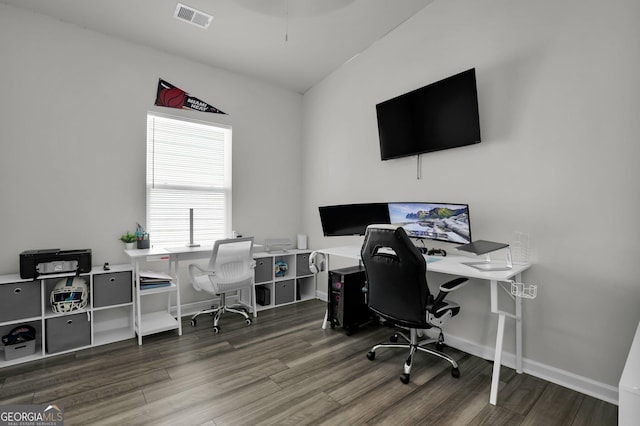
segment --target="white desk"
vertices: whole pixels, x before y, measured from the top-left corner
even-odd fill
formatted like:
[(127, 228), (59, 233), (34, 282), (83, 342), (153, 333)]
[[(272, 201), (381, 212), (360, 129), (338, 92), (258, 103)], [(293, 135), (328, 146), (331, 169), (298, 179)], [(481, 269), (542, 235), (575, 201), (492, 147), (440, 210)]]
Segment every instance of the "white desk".
[[(512, 268), (504, 271), (482, 271), (464, 264), (464, 262), (472, 262), (476, 259), (464, 256), (449, 255), (440, 258), (436, 261), (427, 263), (427, 271), (490, 281), (491, 307), (491, 312), (498, 315), (498, 322), (490, 398), (490, 403), (496, 406), (499, 381), (505, 323), (507, 317), (515, 319), (516, 372), (522, 374), (522, 301), (520, 297), (514, 297), (514, 312), (512, 313), (501, 310), (498, 305), (498, 288), (501, 283), (515, 278), (516, 282), (521, 282), (521, 273), (529, 268), (531, 264), (520, 264), (514, 263)], [(326, 255), (326, 269), (330, 270), (330, 257), (335, 256), (353, 259), (360, 261), (360, 246), (343, 246), (318, 250)], [(326, 328), (327, 314), (326, 314), (321, 328)]]
[[(178, 334), (182, 335), (182, 323), (180, 319), (182, 315), (180, 295), (180, 283), (179, 264), (181, 260), (200, 259), (210, 257), (213, 249), (213, 245), (204, 245), (191, 248), (187, 246), (179, 247), (140, 249), (125, 250), (126, 254), (130, 257), (134, 273), (134, 279), (136, 298), (135, 308), (138, 339), (138, 344), (142, 345), (142, 336), (173, 329), (178, 329)], [(173, 279), (174, 287), (146, 290), (140, 291), (140, 260), (155, 259), (169, 261), (169, 273)], [(176, 318), (169, 314), (171, 306), (168, 300), (167, 312), (148, 314), (143, 317), (141, 310), (141, 295), (171, 292), (176, 292)], [(251, 302), (253, 311), (253, 317), (257, 317), (255, 287), (252, 286)]]

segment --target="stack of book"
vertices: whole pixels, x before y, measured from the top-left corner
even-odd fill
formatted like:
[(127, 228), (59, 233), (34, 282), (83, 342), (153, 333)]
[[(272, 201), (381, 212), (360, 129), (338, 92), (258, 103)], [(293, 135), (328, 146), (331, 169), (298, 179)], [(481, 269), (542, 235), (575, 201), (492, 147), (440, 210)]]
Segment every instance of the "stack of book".
[(140, 271), (140, 289), (146, 289), (162, 287), (170, 286), (171, 284), (172, 277), (165, 273), (153, 271)]

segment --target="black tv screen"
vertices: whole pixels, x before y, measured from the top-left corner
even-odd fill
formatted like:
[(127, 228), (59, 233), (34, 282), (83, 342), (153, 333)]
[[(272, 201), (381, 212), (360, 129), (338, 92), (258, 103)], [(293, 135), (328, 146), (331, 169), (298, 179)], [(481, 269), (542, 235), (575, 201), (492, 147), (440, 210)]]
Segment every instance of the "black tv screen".
[(380, 103), (376, 105), (381, 159), (386, 160), (480, 143), (481, 142), (475, 68), (468, 70)]
[(323, 230), (324, 236), (335, 236), (364, 235), (368, 225), (376, 223), (389, 223), (389, 213), (387, 203), (366, 203), (362, 204), (356, 204), (325, 206), (319, 207), (320, 218)]

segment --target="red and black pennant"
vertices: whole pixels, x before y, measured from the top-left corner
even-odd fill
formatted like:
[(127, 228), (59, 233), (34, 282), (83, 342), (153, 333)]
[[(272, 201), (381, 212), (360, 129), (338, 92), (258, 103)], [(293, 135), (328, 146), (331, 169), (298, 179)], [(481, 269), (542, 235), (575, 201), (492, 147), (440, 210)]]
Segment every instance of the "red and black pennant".
[(221, 114), (226, 114), (226, 113), (190, 95), (182, 90), (163, 80), (159, 79), (157, 94), (155, 105), (173, 108), (197, 110), (197, 111)]

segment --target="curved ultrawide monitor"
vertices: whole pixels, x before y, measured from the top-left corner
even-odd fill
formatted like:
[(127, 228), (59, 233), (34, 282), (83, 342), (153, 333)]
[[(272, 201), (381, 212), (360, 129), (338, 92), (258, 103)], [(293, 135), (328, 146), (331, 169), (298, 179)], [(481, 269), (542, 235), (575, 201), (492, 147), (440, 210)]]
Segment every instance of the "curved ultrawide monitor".
[(402, 226), (410, 237), (417, 238), (422, 238), (446, 242), (465, 244), (472, 242), (469, 215), (469, 206), (465, 204), (427, 203), (410, 203), (388, 203), (388, 210), (390, 223)]

